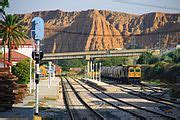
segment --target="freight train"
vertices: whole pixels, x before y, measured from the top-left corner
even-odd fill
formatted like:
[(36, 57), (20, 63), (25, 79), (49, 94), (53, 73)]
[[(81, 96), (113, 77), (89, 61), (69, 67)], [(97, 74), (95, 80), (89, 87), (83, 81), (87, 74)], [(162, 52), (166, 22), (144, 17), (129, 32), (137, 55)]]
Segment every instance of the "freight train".
[(113, 79), (119, 82), (128, 83), (139, 84), (141, 81), (141, 66), (121, 66), (111, 67), (107, 67), (103, 66), (101, 70), (101, 76), (105, 78), (108, 78)]

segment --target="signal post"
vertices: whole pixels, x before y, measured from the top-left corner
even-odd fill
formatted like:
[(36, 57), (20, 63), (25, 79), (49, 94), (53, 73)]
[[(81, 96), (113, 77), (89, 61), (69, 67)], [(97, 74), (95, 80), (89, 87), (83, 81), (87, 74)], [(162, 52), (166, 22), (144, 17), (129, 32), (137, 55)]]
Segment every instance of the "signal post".
[(39, 17), (35, 17), (32, 21), (32, 28), (31, 30), (32, 36), (36, 43), (35, 49), (36, 50), (32, 52), (32, 57), (35, 61), (35, 84), (36, 82), (35, 89), (35, 102), (36, 100), (35, 110), (33, 118), (35, 120), (40, 120), (42, 119), (40, 115), (39, 114), (39, 83), (40, 75), (40, 71), (39, 67), (40, 61), (43, 57), (43, 53), (40, 49), (40, 40), (42, 40), (44, 36), (44, 23), (43, 19)]

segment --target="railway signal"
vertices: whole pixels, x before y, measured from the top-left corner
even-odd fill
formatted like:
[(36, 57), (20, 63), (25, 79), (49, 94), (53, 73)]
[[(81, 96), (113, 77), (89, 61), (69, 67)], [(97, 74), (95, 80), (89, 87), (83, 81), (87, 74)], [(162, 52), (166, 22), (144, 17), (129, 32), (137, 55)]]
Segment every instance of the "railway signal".
[[(35, 77), (36, 89), (35, 94), (36, 106), (34, 115), (34, 119), (37, 119), (39, 116), (38, 117), (39, 113), (39, 85), (38, 87), (40, 76), (40, 71), (39, 67), (40, 61), (43, 57), (43, 53), (40, 50), (40, 40), (42, 40), (44, 36), (44, 23), (43, 19), (39, 17), (34, 17), (36, 18), (33, 18), (32, 22), (32, 26), (31, 30), (32, 36), (36, 43), (35, 50), (34, 52), (33, 50), (32, 57), (34, 57), (33, 60), (34, 58), (36, 62), (35, 66), (35, 70), (36, 74), (35, 75), (36, 79)], [(40, 118), (41, 120), (41, 117)]]

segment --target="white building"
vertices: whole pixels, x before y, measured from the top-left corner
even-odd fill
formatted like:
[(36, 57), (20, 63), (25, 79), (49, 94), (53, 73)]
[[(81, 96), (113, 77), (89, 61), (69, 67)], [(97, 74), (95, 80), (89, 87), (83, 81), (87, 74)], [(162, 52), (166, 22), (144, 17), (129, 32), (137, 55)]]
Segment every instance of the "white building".
[[(19, 48), (17, 48), (14, 46), (12, 46), (12, 63), (13, 65), (20, 61), (21, 60), (28, 58), (31, 58), (32, 51), (34, 50), (34, 40), (30, 39), (32, 40), (25, 40), (25, 44), (24, 42)], [(3, 66), (4, 68), (4, 64), (3, 60), (4, 62), (3, 56), (4, 58), (3, 52), (4, 54), (4, 48), (2, 42), (2, 40), (0, 40), (0, 53), (2, 53), (2, 56), (0, 62), (0, 67), (1, 67)], [(8, 58), (8, 48), (7, 44), (5, 49), (6, 55), (6, 61)]]
[(178, 42), (177, 46), (176, 44), (176, 49), (180, 49), (180, 42)]

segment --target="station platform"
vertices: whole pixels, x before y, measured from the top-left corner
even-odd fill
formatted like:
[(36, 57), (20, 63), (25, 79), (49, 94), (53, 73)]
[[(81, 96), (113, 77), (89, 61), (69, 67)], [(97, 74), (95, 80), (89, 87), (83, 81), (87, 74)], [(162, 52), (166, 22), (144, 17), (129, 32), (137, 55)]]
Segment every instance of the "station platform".
[[(54, 111), (56, 111), (56, 113), (62, 113), (62, 114), (59, 115), (63, 115), (63, 112), (65, 110), (62, 97), (59, 92), (59, 85), (60, 79), (61, 78), (57, 77), (53, 79), (52, 79), (50, 87), (48, 89), (48, 80), (40, 80), (39, 85), (39, 114), (44, 118), (48, 117), (49, 116), (55, 116)], [(35, 92), (36, 91), (32, 90), (32, 94), (28, 93), (26, 97), (23, 99), (22, 103), (14, 104), (12, 110), (11, 110), (4, 112), (0, 112), (0, 120), (2, 119), (9, 120), (15, 120), (19, 119), (28, 120), (32, 120), (33, 118), (35, 107)], [(59, 116), (62, 117), (64, 116)], [(33, 89), (33, 86), (32, 87)]]

